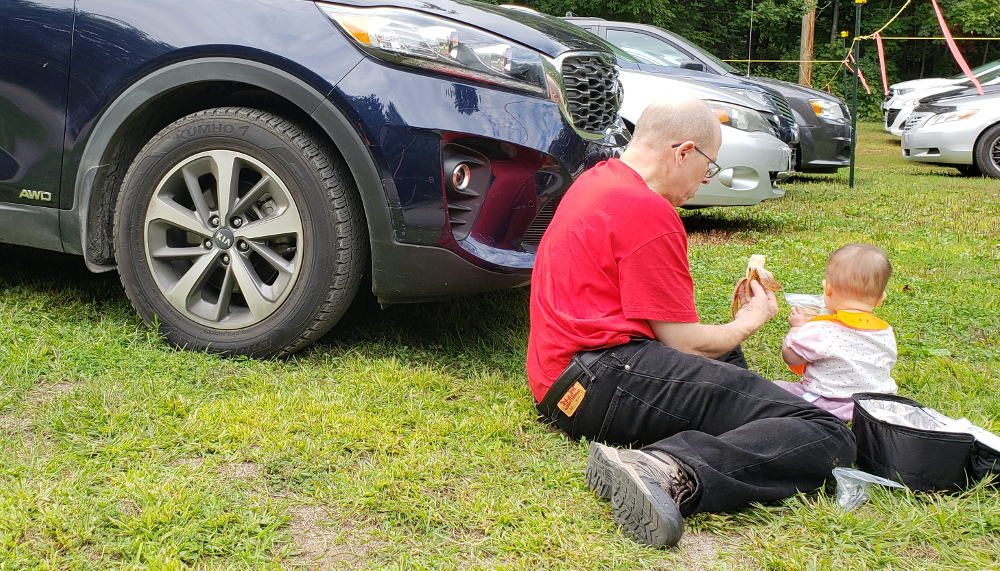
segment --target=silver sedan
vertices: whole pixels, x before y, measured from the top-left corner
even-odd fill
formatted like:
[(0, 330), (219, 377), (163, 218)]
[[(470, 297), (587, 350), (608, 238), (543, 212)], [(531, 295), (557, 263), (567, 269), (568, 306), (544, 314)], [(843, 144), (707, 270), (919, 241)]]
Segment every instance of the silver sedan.
[(906, 160), (954, 166), (964, 174), (977, 176), (981, 174), (1000, 179), (1000, 88), (987, 88), (986, 94), (944, 98), (916, 107), (903, 128), (901, 148), (903, 156)]
[(794, 171), (791, 148), (776, 137), (771, 124), (755, 107), (755, 102), (729, 92), (705, 85), (665, 75), (621, 69), (620, 76), (624, 89), (624, 100), (620, 113), (622, 118), (634, 125), (645, 108), (655, 100), (669, 94), (685, 94), (702, 99), (713, 109), (722, 124), (722, 141), (717, 162), (723, 170), (707, 184), (700, 186), (695, 196), (684, 204), (685, 209), (713, 206), (742, 206), (756, 204), (764, 200), (781, 197), (786, 193), (778, 185)]

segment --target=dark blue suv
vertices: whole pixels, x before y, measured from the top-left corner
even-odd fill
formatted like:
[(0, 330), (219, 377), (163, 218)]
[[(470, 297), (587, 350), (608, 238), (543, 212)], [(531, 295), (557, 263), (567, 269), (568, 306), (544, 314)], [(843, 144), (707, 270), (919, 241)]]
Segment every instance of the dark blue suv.
[(620, 95), (614, 56), (600, 39), (560, 20), (463, 0), (362, 2), (202, 0), (0, 0), (0, 242), (80, 254), (94, 272), (116, 269), (137, 312), (178, 347), (263, 357), (297, 351), (328, 331), (344, 313), (364, 282), (383, 303), (422, 301), (517, 286), (528, 282), (536, 248), (558, 201), (576, 175), (599, 160), (617, 154), (628, 140), (618, 115)]

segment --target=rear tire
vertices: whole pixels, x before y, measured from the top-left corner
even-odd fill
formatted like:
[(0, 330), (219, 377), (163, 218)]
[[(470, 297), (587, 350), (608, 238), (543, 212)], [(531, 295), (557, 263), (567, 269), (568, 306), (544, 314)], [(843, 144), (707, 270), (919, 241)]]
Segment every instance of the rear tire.
[(358, 192), (342, 159), (315, 137), (274, 114), (239, 107), (211, 109), (186, 116), (162, 130), (141, 150), (126, 174), (117, 204), (115, 223), (115, 251), (121, 280), (134, 307), (147, 324), (156, 324), (169, 343), (182, 348), (228, 354), (267, 357), (296, 352), (327, 332), (347, 310), (361, 283), (367, 254), (367, 237)]
[(974, 158), (975, 164), (982, 173), (993, 178), (1000, 178), (1000, 124), (991, 127), (984, 131), (978, 140), (974, 149)]

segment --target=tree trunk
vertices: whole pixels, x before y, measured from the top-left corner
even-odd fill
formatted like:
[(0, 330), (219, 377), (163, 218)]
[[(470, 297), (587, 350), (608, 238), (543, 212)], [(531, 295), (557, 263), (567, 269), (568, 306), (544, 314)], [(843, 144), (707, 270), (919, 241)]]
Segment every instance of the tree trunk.
[(836, 42), (839, 37), (838, 25), (839, 11), (839, 0), (832, 0), (833, 5), (833, 9), (831, 31), (830, 42), (832, 43)]
[(922, 78), (924, 77), (927, 54), (928, 48), (927, 50), (928, 43), (923, 41), (923, 47), (921, 59), (920, 72), (919, 77)]
[(799, 74), (798, 83), (811, 88), (812, 65), (814, 40), (815, 16), (816, 5), (813, 1), (807, 0), (806, 6), (809, 10), (804, 15), (802, 19), (801, 34)]

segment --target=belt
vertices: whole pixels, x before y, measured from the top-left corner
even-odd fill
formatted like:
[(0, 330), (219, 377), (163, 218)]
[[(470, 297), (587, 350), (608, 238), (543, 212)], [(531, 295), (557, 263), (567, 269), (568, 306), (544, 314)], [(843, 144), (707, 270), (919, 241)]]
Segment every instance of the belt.
[(543, 417), (554, 420), (555, 411), (558, 410), (557, 405), (567, 391), (577, 382), (587, 378), (587, 386), (595, 377), (589, 366), (597, 362), (606, 350), (582, 351), (573, 356), (566, 368), (547, 391), (541, 402), (536, 404), (536, 409)]

